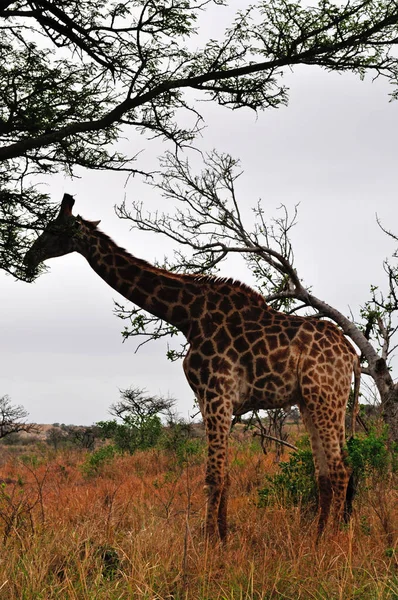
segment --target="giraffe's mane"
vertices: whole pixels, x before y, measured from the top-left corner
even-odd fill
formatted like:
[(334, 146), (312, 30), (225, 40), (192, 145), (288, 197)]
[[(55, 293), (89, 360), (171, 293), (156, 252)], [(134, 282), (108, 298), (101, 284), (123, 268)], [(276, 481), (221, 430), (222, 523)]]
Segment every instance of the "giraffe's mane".
[(192, 277), (195, 281), (206, 283), (212, 283), (218, 285), (225, 285), (233, 287), (234, 289), (243, 291), (247, 295), (251, 297), (257, 303), (266, 305), (264, 297), (250, 286), (242, 282), (231, 277), (224, 277), (212, 275), (200, 274), (187, 274), (188, 277)]
[(81, 221), (92, 231), (95, 231), (95, 236), (112, 246), (117, 247), (118, 251), (138, 265), (155, 273), (161, 272), (165, 273), (168, 277), (182, 281), (191, 282), (195, 282), (203, 284), (214, 284), (217, 286), (230, 286), (236, 290), (240, 290), (253, 299), (258, 304), (263, 304), (267, 307), (264, 297), (250, 286), (242, 282), (231, 277), (224, 277), (206, 274), (176, 273), (154, 265), (144, 259), (138, 258), (125, 249), (117, 245), (112, 238), (102, 231), (97, 228), (96, 224), (86, 220), (80, 217)]

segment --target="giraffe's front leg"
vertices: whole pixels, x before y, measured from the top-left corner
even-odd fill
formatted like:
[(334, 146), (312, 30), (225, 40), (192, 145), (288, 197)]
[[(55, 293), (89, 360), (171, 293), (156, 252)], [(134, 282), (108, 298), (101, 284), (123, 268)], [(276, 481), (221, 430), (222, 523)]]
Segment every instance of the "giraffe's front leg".
[(208, 444), (208, 451), (205, 482), (207, 495), (206, 526), (206, 536), (213, 538), (219, 538), (224, 542), (227, 534), (227, 511), (229, 482), (228, 469), (228, 441), (231, 423), (232, 409), (228, 401), (218, 397), (206, 403), (205, 421)]
[[(219, 537), (221, 540), (225, 540), (227, 533), (227, 516), (228, 494), (228, 486), (229, 480), (227, 470), (227, 452), (228, 446), (226, 440), (221, 440), (218, 432), (217, 434), (218, 441), (216, 445), (209, 442), (205, 482), (205, 488), (207, 495), (206, 520), (206, 536), (215, 539)], [(209, 434), (212, 438), (213, 433)]]
[(230, 479), (228, 469), (228, 456), (226, 460), (224, 481), (222, 490), (218, 512), (218, 530), (220, 538), (223, 542), (226, 540), (228, 529), (228, 523), (227, 519), (228, 511), (228, 498), (230, 483)]

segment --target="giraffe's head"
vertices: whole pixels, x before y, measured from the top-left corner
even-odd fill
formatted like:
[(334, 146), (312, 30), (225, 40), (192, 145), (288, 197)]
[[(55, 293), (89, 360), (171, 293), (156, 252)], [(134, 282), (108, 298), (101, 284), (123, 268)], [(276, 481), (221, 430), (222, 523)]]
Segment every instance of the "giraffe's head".
[[(80, 218), (73, 215), (72, 210), (75, 200), (70, 194), (64, 194), (59, 213), (55, 220), (49, 223), (46, 228), (33, 244), (25, 256), (24, 261), (27, 275), (30, 279), (34, 276), (40, 263), (50, 258), (61, 256), (71, 253), (79, 249), (79, 244), (85, 224)], [(94, 227), (100, 222), (90, 223), (90, 225)]]

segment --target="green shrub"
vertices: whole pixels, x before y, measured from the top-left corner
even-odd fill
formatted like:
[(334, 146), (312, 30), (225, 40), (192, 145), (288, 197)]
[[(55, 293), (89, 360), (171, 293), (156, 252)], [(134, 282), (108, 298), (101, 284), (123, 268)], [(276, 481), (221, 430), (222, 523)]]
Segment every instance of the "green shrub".
[(81, 467), (83, 473), (88, 477), (93, 476), (99, 474), (105, 465), (111, 462), (119, 452), (115, 446), (111, 445), (106, 445), (93, 452), (90, 454), (88, 454), (84, 462)]
[(179, 466), (186, 464), (192, 457), (197, 456), (201, 460), (204, 447), (202, 440), (192, 437), (192, 428), (191, 424), (183, 420), (179, 420), (179, 421), (169, 424), (169, 426), (163, 429), (162, 435), (159, 441), (159, 446), (176, 457), (176, 461)]
[(175, 451), (178, 463), (182, 465), (190, 462), (192, 465), (192, 459), (195, 458), (195, 463), (202, 461), (202, 454), (204, 450), (204, 445), (201, 440), (197, 439), (187, 439), (187, 440), (180, 442), (175, 449)]
[[(265, 506), (277, 500), (285, 506), (295, 506), (299, 504), (310, 505), (317, 505), (317, 487), (313, 459), (307, 435), (299, 443), (299, 450), (291, 454), (288, 461), (279, 463), (279, 472), (266, 478), (266, 486), (258, 491), (259, 498), (258, 502), (259, 506)], [(398, 467), (398, 445), (388, 448), (387, 441), (388, 435), (385, 427), (380, 433), (373, 429), (366, 435), (359, 435), (347, 441), (347, 462), (352, 469), (357, 486), (371, 477), (386, 477), (391, 470), (396, 472)]]
[(113, 443), (120, 451), (127, 452), (131, 454), (138, 450), (146, 450), (156, 445), (162, 433), (162, 425), (160, 419), (157, 415), (152, 415), (140, 419), (139, 423), (134, 417), (126, 417), (123, 423), (120, 423), (115, 420), (105, 421), (101, 421), (96, 424), (99, 429), (102, 439), (111, 439)]
[(266, 477), (266, 486), (258, 491), (259, 499), (257, 504), (261, 507), (266, 506), (277, 501), (281, 502), (285, 506), (296, 506), (300, 504), (313, 505), (315, 506), (317, 502), (317, 486), (315, 478), (315, 472), (312, 454), (307, 435), (299, 441), (299, 449), (290, 456), (288, 461), (279, 463), (279, 472), (273, 475)]
[(36, 468), (43, 464), (45, 464), (46, 460), (46, 456), (42, 455), (42, 456), (35, 455), (37, 454), (29, 453), (31, 454), (22, 454), (19, 458), (20, 462), (28, 467), (32, 468)]
[(354, 473), (358, 478), (362, 478), (376, 474), (383, 477), (388, 473), (393, 465), (393, 460), (394, 450), (390, 451), (387, 445), (388, 433), (385, 427), (380, 434), (375, 429), (371, 429), (367, 435), (359, 435), (347, 441), (348, 461)]

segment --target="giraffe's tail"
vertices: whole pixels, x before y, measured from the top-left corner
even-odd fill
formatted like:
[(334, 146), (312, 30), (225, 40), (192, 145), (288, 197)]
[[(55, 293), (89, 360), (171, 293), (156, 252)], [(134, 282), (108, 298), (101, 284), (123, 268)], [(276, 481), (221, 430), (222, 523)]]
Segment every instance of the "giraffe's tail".
[[(360, 381), (361, 370), (360, 363), (360, 358), (356, 353), (353, 361), (354, 383), (354, 390), (352, 407), (351, 430), (351, 439), (354, 438), (356, 421), (359, 415), (359, 403)], [(346, 492), (343, 517), (345, 522), (348, 522), (352, 513), (354, 495), (356, 495), (358, 480), (357, 476), (352, 468), (349, 468), (349, 479)]]
[(355, 425), (357, 417), (359, 413), (359, 402), (360, 382), (361, 370), (360, 361), (360, 357), (356, 354), (353, 362), (354, 380), (354, 392), (352, 408), (351, 431), (351, 437), (354, 437), (355, 433)]

